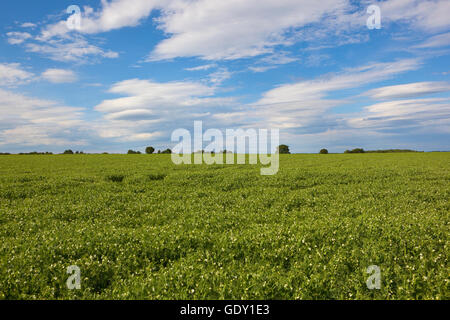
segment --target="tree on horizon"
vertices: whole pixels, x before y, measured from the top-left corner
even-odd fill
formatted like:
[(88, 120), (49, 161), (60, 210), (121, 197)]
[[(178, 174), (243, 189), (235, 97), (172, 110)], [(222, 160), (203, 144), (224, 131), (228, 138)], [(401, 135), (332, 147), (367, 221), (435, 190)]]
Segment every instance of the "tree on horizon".
[(290, 154), (289, 146), (285, 145), (280, 145), (279, 147), (278, 145), (277, 152), (280, 154)]

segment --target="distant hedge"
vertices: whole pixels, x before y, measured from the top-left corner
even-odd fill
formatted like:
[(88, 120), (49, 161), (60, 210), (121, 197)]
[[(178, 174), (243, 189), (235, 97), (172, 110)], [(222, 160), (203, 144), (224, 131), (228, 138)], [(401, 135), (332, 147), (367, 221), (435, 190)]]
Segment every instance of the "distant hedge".
[(343, 153), (365, 153), (364, 149), (360, 148), (356, 148), (352, 150), (347, 150)]
[(385, 150), (376, 150), (366, 151), (366, 153), (399, 153), (416, 152), (423, 152), (421, 151), (412, 150), (406, 149), (389, 149)]
[(373, 150), (365, 151), (364, 149), (360, 148), (356, 148), (352, 150), (347, 150), (343, 153), (399, 153), (418, 152), (424, 152), (422, 151), (418, 151), (407, 149), (395, 149), (377, 150)]

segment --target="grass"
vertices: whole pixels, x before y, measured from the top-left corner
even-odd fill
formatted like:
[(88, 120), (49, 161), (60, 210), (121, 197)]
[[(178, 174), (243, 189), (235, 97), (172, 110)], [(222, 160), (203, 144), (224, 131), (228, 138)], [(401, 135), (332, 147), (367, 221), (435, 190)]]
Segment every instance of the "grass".
[[(397, 154), (286, 155), (281, 157), (280, 172), (274, 176), (261, 176), (257, 165), (174, 166), (168, 155), (123, 155), (5, 156), (0, 158), (0, 299), (449, 299), (449, 245), (450, 153), (401, 153)], [(68, 290), (66, 269), (72, 264), (81, 268), (81, 290)], [(366, 268), (377, 264), (381, 269), (381, 290), (368, 290)]]
[(114, 175), (110, 175), (106, 177), (107, 179), (108, 180), (114, 182), (122, 182), (124, 180), (125, 176), (124, 175), (112, 174)]

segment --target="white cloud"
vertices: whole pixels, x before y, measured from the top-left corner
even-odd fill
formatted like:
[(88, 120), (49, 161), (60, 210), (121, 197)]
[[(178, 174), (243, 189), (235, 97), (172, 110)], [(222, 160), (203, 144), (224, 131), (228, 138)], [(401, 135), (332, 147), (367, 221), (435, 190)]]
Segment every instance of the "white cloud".
[[(153, 9), (157, 8), (158, 3), (164, 3), (164, 1), (158, 0), (130, 0), (117, 0), (107, 1), (101, 0), (101, 9), (97, 11), (86, 5), (82, 11), (81, 23), (79, 32), (87, 34), (94, 34), (109, 31), (126, 27), (133, 27), (138, 25), (143, 19), (148, 17)], [(43, 41), (56, 37), (62, 37), (71, 31), (68, 29), (66, 21), (62, 21), (46, 26), (42, 31), (40, 37)]]
[[(232, 59), (255, 56), (266, 53), (272, 53), (276, 45), (289, 45), (295, 43), (295, 38), (288, 34), (293, 30), (320, 22), (326, 17), (328, 21), (328, 28), (338, 29), (343, 25), (363, 25), (362, 20), (357, 18), (355, 23), (355, 14), (346, 12), (355, 9), (348, 0), (323, 0), (317, 3), (306, 0), (249, 0), (245, 1), (235, 0), (224, 1), (220, 0), (133, 0), (131, 6), (129, 0), (101, 1), (101, 7), (97, 10), (87, 6), (83, 8), (80, 28), (78, 32), (82, 34), (96, 34), (126, 27), (135, 27), (150, 16), (153, 11), (159, 10), (161, 16), (155, 19), (160, 29), (169, 37), (159, 43), (148, 60), (160, 60), (181, 57), (200, 57), (207, 60)], [(66, 20), (45, 26), (37, 39), (44, 42), (56, 38), (64, 38), (72, 31), (67, 28)]]
[(273, 53), (262, 58), (257, 61), (255, 66), (250, 66), (248, 69), (254, 72), (264, 72), (268, 70), (276, 68), (279, 65), (288, 64), (292, 62), (300, 60), (297, 58), (291, 57), (288, 53), (284, 51), (280, 51), (280, 52)]
[(33, 98), (23, 95), (0, 89), (0, 111), (2, 115), (0, 119), (0, 145), (8, 145), (16, 147), (18, 145), (29, 146), (48, 145), (52, 146), (56, 145), (60, 146), (65, 145), (80, 145), (86, 143), (80, 137), (78, 140), (80, 128), (83, 128), (82, 113), (83, 109), (65, 106), (52, 101)]
[(263, 63), (271, 65), (276, 65), (287, 64), (298, 60), (298, 58), (290, 57), (288, 52), (282, 51), (281, 52), (277, 52), (264, 57), (259, 60), (259, 63)]
[(393, 62), (383, 63), (373, 63), (363, 67), (347, 69), (341, 74), (330, 75), (314, 80), (309, 80), (280, 86), (265, 93), (257, 104), (264, 105), (308, 101), (324, 98), (329, 92), (356, 87), (386, 79), (403, 72), (413, 70), (418, 68), (420, 64), (418, 60), (414, 59), (404, 59)]
[(163, 135), (161, 132), (154, 132), (150, 133), (132, 133), (125, 135), (121, 136), (118, 141), (124, 142), (133, 141), (150, 141)]
[(381, 9), (382, 21), (389, 21), (402, 22), (417, 30), (418, 29), (431, 32), (435, 31), (444, 30), (450, 26), (450, 2), (447, 0), (390, 0), (388, 1), (380, 1), (377, 3)]
[(0, 64), (0, 86), (15, 86), (24, 84), (28, 83), (34, 79), (35, 75), (32, 73), (24, 70), (19, 63), (12, 63), (10, 64)]
[(364, 108), (363, 117), (356, 117), (348, 120), (348, 124), (354, 128), (373, 128), (393, 130), (400, 128), (411, 127), (411, 128), (422, 127), (426, 127), (428, 131), (438, 131), (450, 133), (450, 100), (447, 98), (434, 98), (430, 99), (418, 99), (390, 101), (376, 104)]
[[(135, 27), (150, 16), (153, 11), (159, 10), (162, 15), (155, 19), (158, 26), (168, 37), (159, 43), (148, 57), (148, 61), (170, 59), (180, 57), (199, 57), (206, 60), (236, 59), (273, 53), (276, 45), (290, 45), (299, 41), (314, 42), (322, 38), (336, 38), (336, 43), (350, 43), (361, 40), (360, 32), (364, 26), (366, 17), (365, 8), (356, 7), (348, 0), (324, 0), (317, 2), (306, 0), (249, 0), (245, 1), (237, 0), (133, 0), (131, 6), (128, 0), (101, 1), (101, 7), (97, 10), (87, 6), (82, 9), (81, 27), (78, 31), (82, 34), (95, 34), (127, 27)], [(413, 29), (419, 29), (432, 32), (443, 30), (449, 26), (450, 5), (447, 0), (391, 0), (379, 2), (383, 21), (403, 22)], [(45, 27), (37, 39), (46, 43), (53, 39), (65, 39), (71, 31), (67, 27), (65, 20)], [(84, 49), (92, 54), (113, 58), (118, 53), (104, 52), (96, 47), (84, 45)], [(259, 72), (270, 69), (272, 65), (288, 63), (279, 59), (263, 65), (252, 66), (252, 71)], [(50, 52), (50, 48), (43, 46), (38, 47), (34, 45), (29, 47), (34, 51)], [(58, 61), (70, 61), (74, 58), (61, 59), (59, 54)], [(192, 71), (205, 69), (191, 68)], [(283, 59), (294, 59), (287, 56)]]
[(91, 12), (83, 19), (82, 30), (87, 33), (95, 33), (108, 31), (125, 27), (135, 26), (139, 24), (141, 20), (149, 16), (152, 10), (156, 8), (161, 1), (159, 0), (133, 0), (132, 2), (124, 0), (114, 0), (110, 2), (102, 1), (102, 9), (100, 13)]
[[(265, 93), (258, 102), (230, 112), (216, 113), (213, 117), (222, 123), (232, 126), (281, 129), (281, 141), (312, 151), (320, 147), (332, 147), (336, 151), (357, 147), (374, 148), (421, 148), (418, 144), (423, 142), (425, 150), (431, 148), (432, 143), (426, 141), (425, 136), (435, 132), (440, 138), (450, 133), (450, 98), (413, 99), (388, 101), (366, 107), (360, 112), (342, 113), (330, 112), (334, 108), (350, 104), (355, 96), (335, 100), (327, 96), (334, 91), (345, 92), (346, 89), (353, 89), (390, 78), (400, 73), (416, 69), (421, 65), (418, 60), (401, 60), (390, 63), (375, 63), (359, 68), (348, 69), (341, 73), (315, 79), (302, 81), (292, 84), (282, 85)], [(449, 84), (440, 82), (421, 83), (383, 87), (369, 91), (365, 93), (375, 99), (409, 98), (421, 95), (449, 91)], [(413, 135), (416, 141), (410, 143), (406, 142)]]
[(75, 72), (71, 71), (72, 70), (58, 69), (47, 69), (46, 71), (42, 73), (42, 77), (46, 80), (53, 83), (69, 83), (76, 82), (78, 78)]
[(111, 120), (107, 121), (100, 121), (96, 123), (95, 129), (98, 136), (104, 139), (112, 140), (116, 142), (139, 142), (144, 141), (149, 142), (164, 136), (163, 132), (155, 130), (152, 125), (154, 123), (150, 121), (142, 121), (138, 124), (133, 120), (128, 121), (122, 120)]
[(126, 97), (103, 101), (103, 102), (95, 107), (96, 110), (101, 112), (112, 113), (128, 110), (144, 109), (147, 110), (159, 111), (158, 112), (180, 108), (185, 108), (188, 112), (190, 107), (199, 106), (205, 106), (215, 104), (219, 105), (229, 100), (221, 98), (213, 98), (214, 88), (199, 83), (191, 82), (176, 82), (160, 83), (147, 80), (131, 79), (114, 84), (109, 91), (110, 93), (126, 95)]
[(57, 39), (47, 40), (46, 42), (30, 43), (26, 43), (26, 51), (39, 53), (55, 61), (84, 63), (87, 62), (89, 57), (94, 57), (99, 56), (105, 58), (118, 58), (118, 53), (111, 51), (106, 51), (96, 46), (89, 43), (88, 41), (81, 37), (75, 37), (77, 38), (65, 39)]
[(270, 66), (250, 66), (249, 69), (250, 70), (256, 73), (266, 72), (267, 71), (276, 68), (276, 66), (272, 65)]
[(399, 85), (389, 86), (373, 89), (364, 94), (376, 99), (389, 99), (406, 98), (415, 97), (423, 95), (445, 92), (450, 91), (450, 84), (443, 82), (418, 82), (412, 83)]
[[(274, 53), (277, 45), (287, 46), (300, 41), (316, 42), (320, 39), (334, 38), (335, 45), (358, 42), (367, 40), (367, 35), (361, 35), (367, 16), (364, 5), (370, 2), (364, 2), (359, 6), (348, 0), (325, 0), (313, 2), (306, 0), (227, 0), (133, 0), (131, 6), (129, 0), (101, 1), (101, 7), (97, 9), (87, 6), (82, 9), (81, 27), (78, 34), (95, 34), (127, 27), (135, 27), (148, 18), (153, 11), (158, 11), (162, 14), (154, 20), (167, 37), (157, 45), (148, 57), (148, 61), (170, 59), (180, 57), (199, 57), (206, 60), (236, 59)], [(412, 30), (435, 32), (449, 28), (450, 2), (446, 0), (390, 0), (376, 2), (381, 7), (382, 21), (404, 23)], [(49, 47), (45, 45), (29, 45), (30, 50), (46, 53), (51, 52), (51, 57), (61, 61), (71, 61), (80, 55), (69, 53), (78, 49), (66, 44), (69, 48), (61, 47), (61, 44), (52, 43)], [(47, 25), (36, 39), (45, 43), (55, 39), (67, 39), (68, 35), (73, 33), (67, 27), (65, 20), (54, 24)], [(106, 52), (97, 47), (85, 44), (81, 48), (86, 51), (86, 55), (97, 55), (105, 57), (116, 57), (118, 53)], [(259, 72), (270, 69), (272, 65), (288, 63), (274, 60), (273, 64), (252, 66), (254, 72)], [(428, 44), (433, 46), (447, 39), (442, 35)], [(56, 54), (54, 50), (62, 50), (63, 54)], [(66, 54), (70, 58), (63, 58)]]
[[(218, 0), (200, 0), (196, 1), (178, 0), (133, 0), (131, 6), (128, 0), (114, 0), (109, 2), (102, 1), (99, 11), (87, 6), (83, 8), (80, 28), (78, 32), (84, 34), (94, 34), (127, 27), (134, 27), (149, 16), (153, 10), (161, 10), (162, 16), (157, 19), (160, 28), (170, 37), (159, 43), (149, 59), (154, 60), (168, 59), (177, 57), (198, 56), (208, 59), (231, 59), (258, 55), (264, 53), (271, 52), (274, 45), (288, 42), (282, 34), (290, 27), (299, 27), (309, 23), (316, 22), (324, 15), (344, 6), (347, 0), (326, 0), (314, 5), (305, 0), (284, 0), (280, 1), (260, 0), (241, 1), (237, 0), (224, 1)], [(65, 20), (44, 27), (37, 39), (44, 42), (56, 38), (65, 38), (70, 32)]]
[(207, 65), (202, 65), (195, 67), (189, 68), (185, 68), (186, 71), (205, 71), (210, 69), (213, 68), (217, 67), (217, 64), (205, 64)]
[(134, 109), (132, 110), (126, 110), (112, 113), (108, 114), (105, 115), (105, 119), (112, 120), (131, 120), (129, 121), (137, 120), (150, 119), (154, 118), (156, 114), (152, 111), (147, 109)]
[(214, 85), (219, 85), (226, 80), (230, 78), (231, 78), (232, 74), (227, 68), (220, 68), (220, 69), (214, 72), (209, 75), (209, 81)]
[(150, 56), (148, 60), (159, 60), (180, 57), (200, 57), (207, 60), (226, 59), (234, 59), (246, 57), (250, 57), (272, 52), (275, 45), (292, 43), (288, 38), (285, 33), (293, 28), (300, 28), (312, 23), (317, 23), (326, 15), (342, 14), (349, 6), (347, 0), (325, 0), (318, 2), (313, 2), (305, 0), (283, 0), (279, 1), (261, 0), (250, 0), (246, 1), (236, 0), (223, 1), (219, 0), (201, 0), (197, 1), (176, 1), (170, 2), (163, 9), (163, 15), (158, 20), (160, 28), (170, 37), (160, 42)]
[[(380, 141), (387, 141), (386, 147), (390, 148), (398, 145), (395, 136), (403, 136), (403, 142), (408, 136), (434, 132), (441, 135), (450, 133), (450, 100), (446, 98), (398, 100), (384, 102), (367, 107), (361, 112), (355, 112), (346, 114), (331, 112), (332, 108), (350, 104), (355, 97), (341, 98), (337, 100), (328, 97), (330, 93), (359, 87), (391, 78), (399, 74), (419, 68), (420, 61), (412, 59), (405, 59), (387, 63), (374, 63), (361, 67), (347, 69), (340, 73), (280, 86), (265, 93), (256, 104), (249, 105), (243, 110), (220, 114), (213, 116), (230, 125), (239, 125), (244, 127), (277, 128), (282, 129), (282, 140), (310, 150), (322, 146), (341, 146), (352, 142), (360, 145), (344, 147), (371, 146), (375, 140), (380, 148)], [(365, 93), (373, 98), (382, 99), (403, 98), (446, 91), (450, 89), (447, 83), (424, 83), (383, 87), (371, 90)], [(418, 147), (417, 141), (425, 141), (418, 137), (414, 148)]]
[(160, 135), (164, 132), (169, 136), (168, 132), (174, 128), (194, 119), (207, 116), (213, 108), (227, 106), (235, 102), (230, 98), (214, 98), (215, 88), (201, 83), (185, 81), (162, 83), (149, 80), (131, 79), (114, 84), (110, 89), (110, 93), (124, 96), (113, 99), (105, 100), (93, 108), (105, 115), (102, 122), (97, 128), (101, 137), (108, 138), (113, 138), (118, 141), (126, 141), (146, 137), (146, 134), (152, 134), (154, 138), (156, 131)]
[(351, 97), (346, 99), (334, 99), (328, 98), (329, 94), (336, 91), (352, 89), (391, 78), (401, 73), (417, 69), (420, 65), (420, 61), (413, 59), (405, 59), (392, 62), (379, 63), (373, 63), (360, 67), (347, 69), (340, 73), (327, 75), (316, 79), (281, 85), (264, 93), (256, 103), (248, 105), (237, 110), (217, 114), (213, 117), (230, 125), (237, 126), (267, 128), (272, 127), (300, 133), (322, 132), (337, 126), (339, 122), (337, 116), (328, 112), (333, 108), (348, 103)]
[[(231, 59), (250, 57), (273, 52), (276, 45), (289, 45), (299, 41), (317, 42), (318, 39), (336, 37), (336, 43), (353, 43), (367, 40), (367, 36), (357, 34), (364, 28), (367, 17), (365, 7), (357, 9), (348, 0), (315, 2), (299, 0), (283, 0), (279, 1), (263, 0), (242, 1), (238, 0), (223, 1), (219, 0), (200, 0), (196, 1), (172, 1), (162, 8), (164, 14), (158, 20), (160, 27), (169, 37), (159, 43), (150, 56), (149, 60), (169, 59), (179, 57), (198, 57), (208, 60)], [(390, 0), (377, 3), (381, 6), (382, 20), (404, 23), (413, 30), (432, 32), (443, 30), (449, 27), (450, 4), (448, 0)], [(262, 71), (265, 66), (255, 66), (255, 71)], [(320, 23), (320, 27), (313, 26)]]
[(8, 32), (7, 35), (9, 44), (17, 45), (24, 44), (25, 48), (28, 52), (32, 52), (39, 53), (53, 60), (67, 62), (87, 62), (88, 57), (94, 57), (99, 56), (105, 58), (117, 58), (119, 53), (107, 50), (104, 50), (99, 47), (88, 42), (83, 35), (74, 33), (68, 34), (68, 30), (65, 22), (60, 22), (48, 28), (60, 30), (62, 32), (56, 32), (50, 37), (45, 36), (47, 31), (44, 31), (40, 36), (34, 37), (29, 32)]
[(316, 53), (309, 55), (306, 59), (305, 64), (310, 67), (312, 67), (323, 66), (327, 64), (327, 60), (331, 59), (330, 58), (330, 56), (326, 54), (323, 54)]
[[(102, 26), (95, 20), (90, 19), (97, 14), (89, 7), (85, 7), (83, 12), (86, 16), (82, 18), (82, 26), (86, 28), (77, 33), (68, 28), (66, 20), (44, 26), (37, 36), (33, 36), (27, 32), (9, 32), (7, 35), (10, 44), (24, 44), (25, 49), (29, 52), (39, 53), (55, 61), (84, 63), (93, 61), (91, 59), (96, 57), (107, 58), (117, 58), (119, 54), (110, 50), (105, 50), (87, 40), (83, 33), (93, 33), (112, 30), (107, 28), (105, 30), (97, 29)], [(108, 26), (110, 22), (116, 18), (120, 20), (128, 15), (133, 9), (124, 10), (125, 1), (121, 6), (115, 8), (123, 11), (114, 12), (110, 12), (110, 8), (115, 7), (115, 3), (121, 1), (116, 1), (110, 2), (102, 1), (104, 17), (99, 13), (97, 18), (101, 19), (103, 25)], [(25, 23), (21, 27), (35, 28), (35, 24)], [(143, 3), (149, 1), (140, 1)]]
[(414, 46), (414, 48), (427, 48), (442, 47), (449, 46), (450, 44), (450, 32), (446, 33), (445, 33), (434, 36), (428, 39), (422, 43), (418, 45)]
[(23, 42), (32, 37), (31, 34), (30, 34), (26, 32), (9, 32), (7, 33), (8, 41), (9, 43), (14, 45), (23, 43)]
[(22, 26), (20, 27), (25, 28), (32, 28), (32, 29), (36, 27), (37, 27), (37, 25), (33, 23), (29, 22), (27, 22), (20, 25)]

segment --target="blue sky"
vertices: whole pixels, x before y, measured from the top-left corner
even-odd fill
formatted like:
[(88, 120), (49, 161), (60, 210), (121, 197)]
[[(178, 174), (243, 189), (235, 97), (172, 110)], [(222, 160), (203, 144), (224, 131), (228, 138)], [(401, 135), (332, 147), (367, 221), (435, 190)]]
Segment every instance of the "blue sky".
[[(188, 0), (31, 1), (17, 0), (2, 3), (0, 14), (0, 152), (46, 151), (59, 152), (69, 148), (89, 152), (126, 152), (129, 148), (143, 150), (148, 144), (160, 149), (173, 146), (170, 135), (177, 127), (192, 130), (194, 121), (202, 120), (204, 128), (279, 128), (282, 142), (289, 145), (294, 152), (316, 152), (324, 147), (333, 152), (341, 152), (349, 148), (362, 147), (366, 149), (405, 148), (420, 150), (450, 150), (450, 2), (446, 0), (423, 1), (407, 0), (368, 1), (331, 0), (315, 1), (289, 0)], [(367, 21), (371, 15), (366, 9), (375, 4), (380, 9), (381, 29), (368, 29)], [(79, 25), (70, 24), (74, 18), (66, 10), (71, 4), (81, 8)]]

